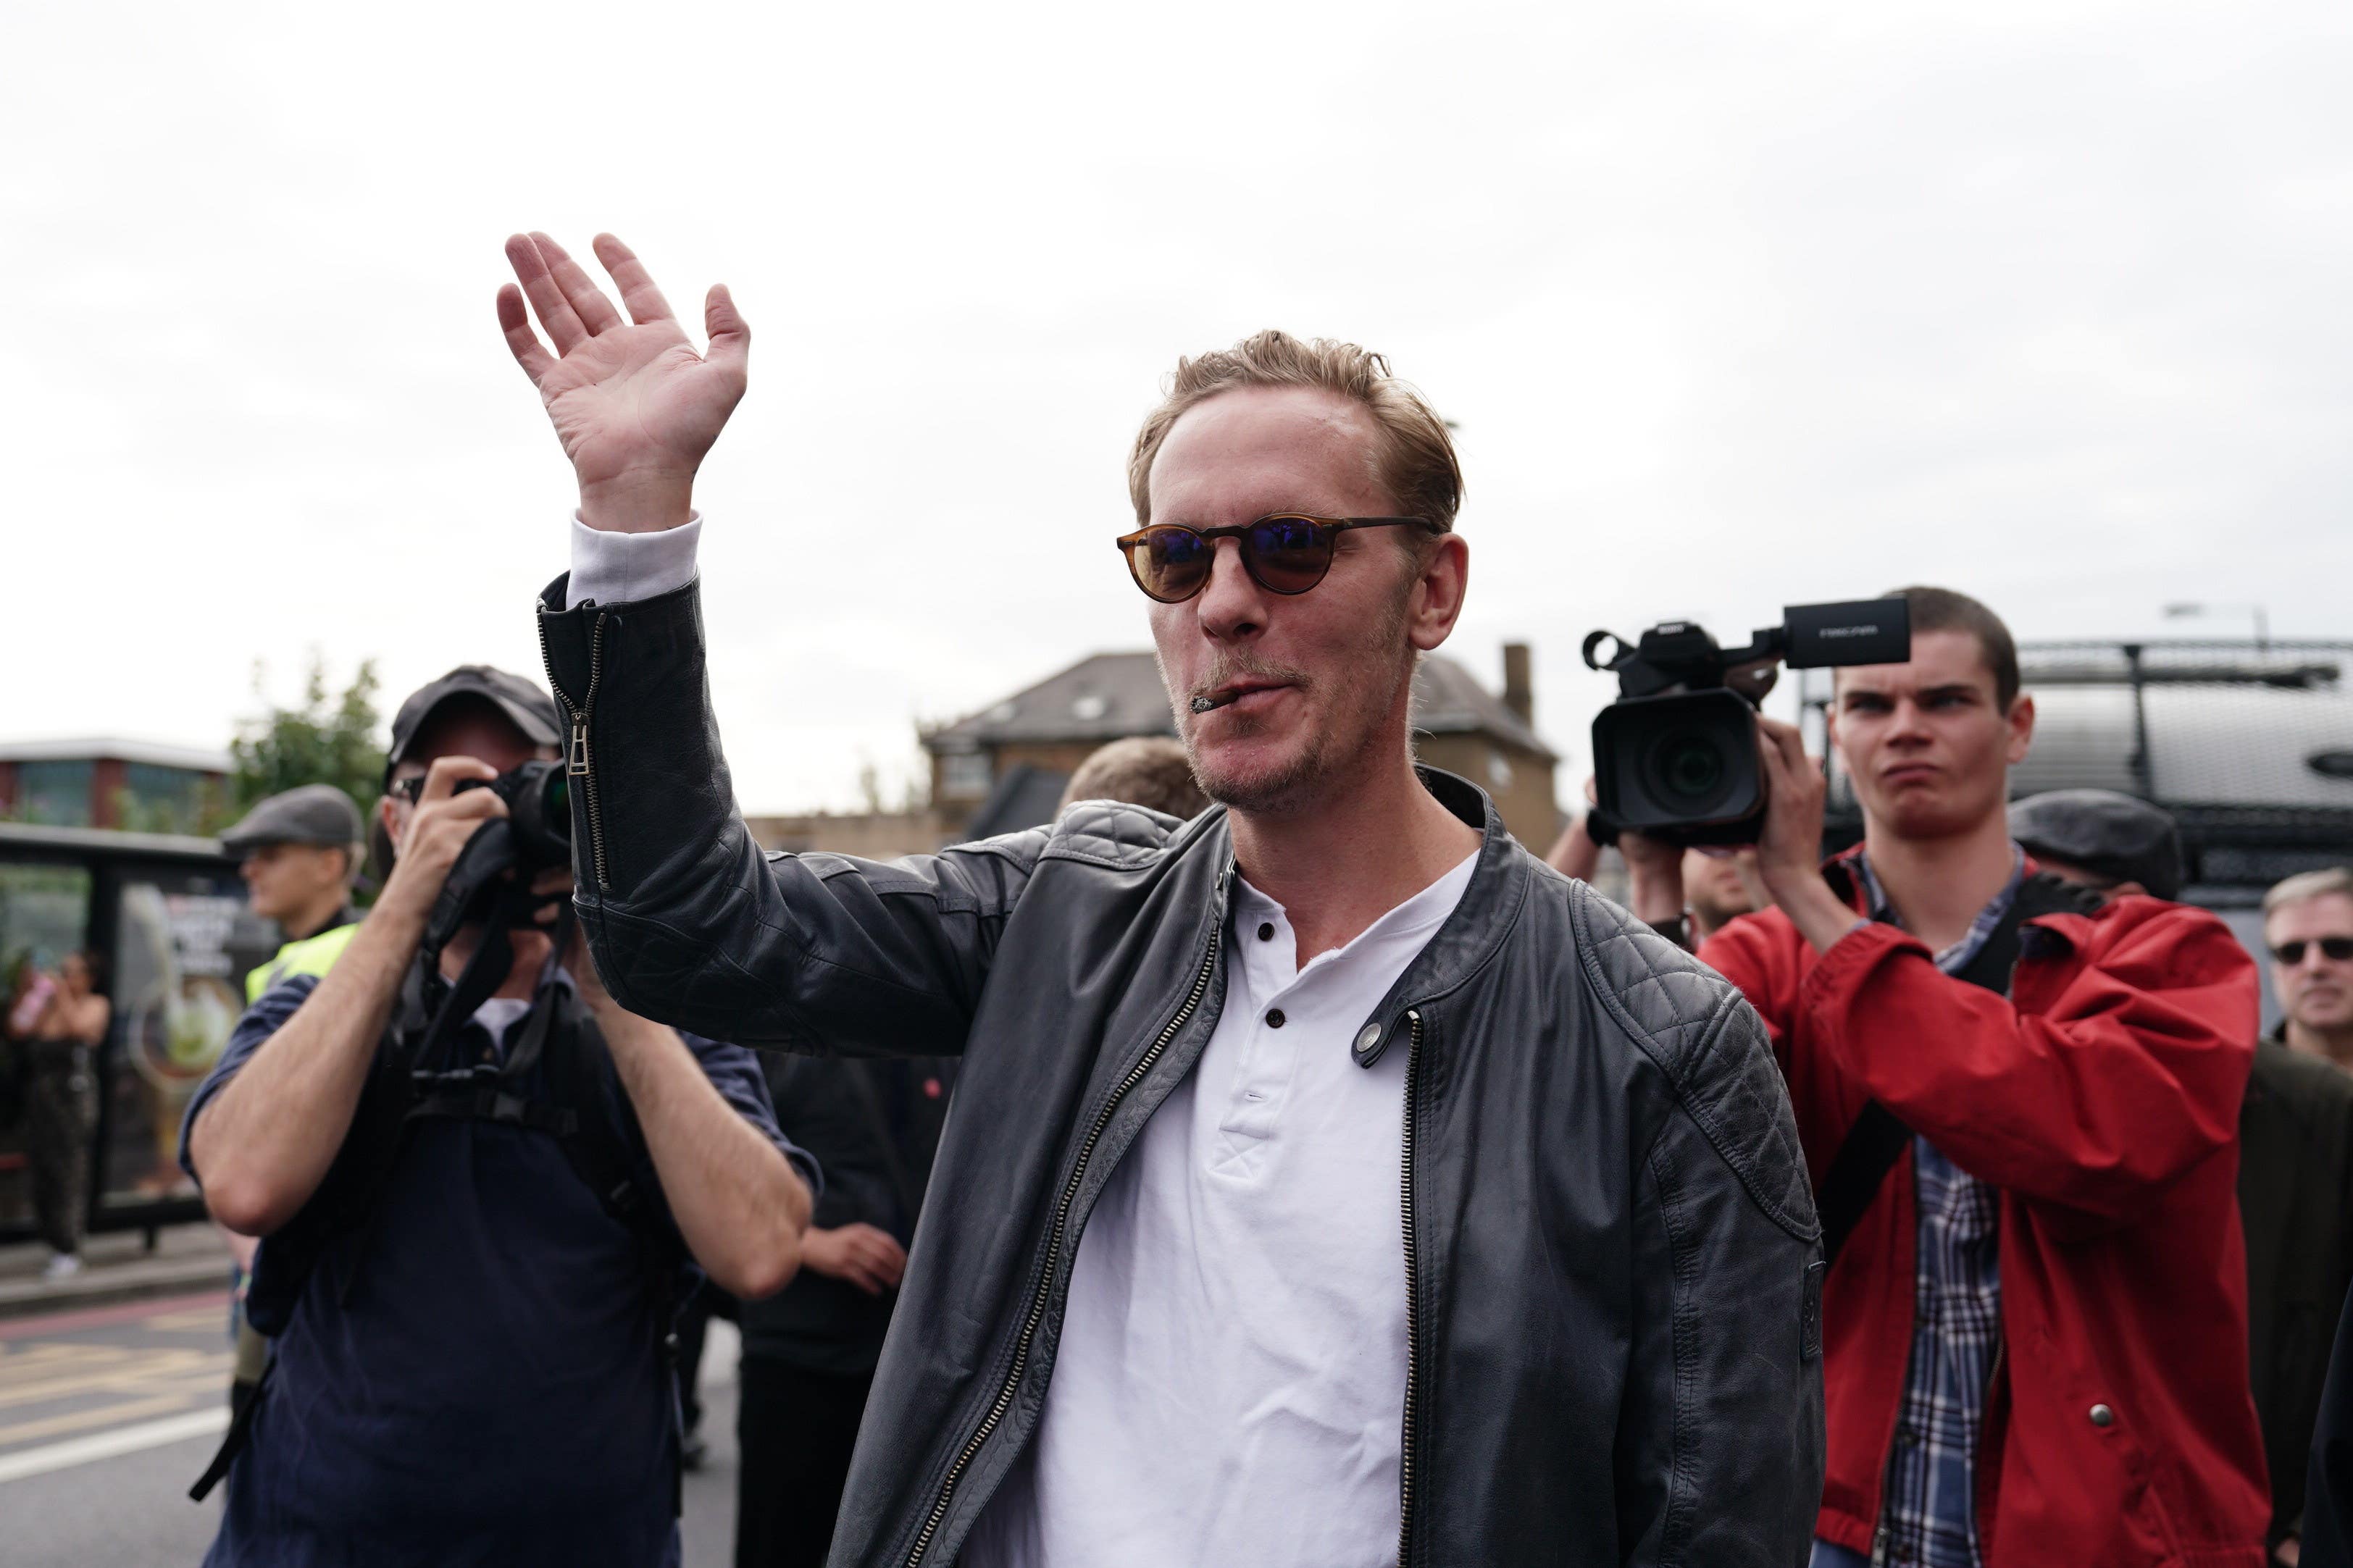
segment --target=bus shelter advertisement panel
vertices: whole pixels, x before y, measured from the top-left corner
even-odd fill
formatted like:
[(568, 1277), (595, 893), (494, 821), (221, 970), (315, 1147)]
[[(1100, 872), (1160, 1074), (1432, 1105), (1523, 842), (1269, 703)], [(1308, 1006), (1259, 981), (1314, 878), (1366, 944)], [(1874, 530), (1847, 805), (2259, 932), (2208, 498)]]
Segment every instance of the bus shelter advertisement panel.
[(189, 1097), (219, 1058), (242, 1008), (241, 977), (260, 956), (268, 936), (246, 911), (245, 889), (231, 874), (195, 871), (126, 872), (120, 885), (115, 947), (116, 1056), (107, 1086), (106, 1142), (100, 1201), (112, 1206), (195, 1194), (176, 1162), (179, 1123)]

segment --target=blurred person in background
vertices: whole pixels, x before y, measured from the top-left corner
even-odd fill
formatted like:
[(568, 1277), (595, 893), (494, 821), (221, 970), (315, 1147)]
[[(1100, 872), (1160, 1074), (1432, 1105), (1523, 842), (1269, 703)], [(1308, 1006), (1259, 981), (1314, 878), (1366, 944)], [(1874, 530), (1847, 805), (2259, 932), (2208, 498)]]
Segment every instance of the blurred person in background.
[(37, 1227), (52, 1252), (41, 1278), (55, 1281), (71, 1278), (81, 1270), (80, 1247), (87, 1226), (98, 1101), (96, 1067), (111, 1019), (111, 1000), (103, 992), (102, 962), (93, 950), (68, 952), (53, 974), (28, 969), (7, 1017), (7, 1030), (25, 1064), (26, 1147)]
[(2279, 1037), (2289, 1048), (2353, 1070), (2353, 868), (2337, 868), (2292, 876), (2269, 889), (2264, 900), (2264, 937), (2272, 960), (2272, 982), (2284, 1016)]
[[(1813, 1560), (1817, 1568), (1904, 1563), (1935, 1568), (2260, 1566), (2271, 1507), (2247, 1372), (2246, 1266), (2235, 1192), (2239, 1118), (2257, 1021), (2254, 967), (2225, 925), (2207, 911), (2132, 896), (2110, 901), (2031, 867), (2007, 825), (2008, 771), (2027, 754), (2035, 720), (2008, 628), (1978, 601), (1945, 589), (1911, 588), (1909, 662), (1837, 670), (1829, 728), (1864, 816), (1864, 842), (1825, 866), (1820, 862), (1826, 782), (1793, 725), (1758, 720), (1768, 799), (1757, 862), (1773, 906), (1720, 930), (1699, 956), (1743, 989), (1774, 1032), (1815, 1181), (1831, 1268), (1823, 1305), (1831, 1457)], [(1685, 906), (1679, 851), (1630, 833), (1622, 837), (1640, 915), (1672, 926)]]
[(361, 918), (350, 897), (365, 853), (360, 811), (346, 793), (332, 784), (313, 784), (267, 796), (219, 837), (223, 852), (237, 860), (253, 913), (276, 923), (285, 941), (275, 955), (247, 976), (248, 1004), (296, 972), (323, 973)]
[(743, 1047), (678, 1034), (615, 1005), (563, 916), (568, 869), (483, 873), (492, 914), (459, 924), (427, 962), (432, 912), (475, 908), (448, 890), (470, 846), (513, 812), (488, 783), (555, 756), (560, 731), (550, 699), (519, 676), (467, 665), (410, 695), (396, 715), (378, 822), (392, 856), (381, 896), (324, 973), (292, 972), (249, 1007), (187, 1110), (181, 1160), (220, 1224), (262, 1240), (246, 1307), (273, 1342), (269, 1369), (195, 1491), (229, 1482), (208, 1564), (351, 1568), (409, 1563), (657, 1568), (679, 1562), (677, 1374), (667, 1350), (675, 1310), (702, 1272), (746, 1298), (779, 1289), (793, 1271), (816, 1171), (778, 1131), (755, 1060)]
[[(760, 852), (737, 814), (705, 687), (692, 478), (744, 389), (749, 332), (723, 288), (708, 295), (709, 354), (696, 353), (639, 261), (609, 235), (596, 240), (619, 307), (546, 235), (512, 237), (497, 316), (575, 468), (575, 570), (542, 595), (540, 626), (579, 763), (576, 904), (605, 977), (626, 1002), (805, 1053), (960, 1055), (957, 1097), (846, 1488), (832, 1561), (906, 1568), (1380, 1563), (1783, 1568), (1801, 1554), (1820, 1484), (1820, 1387), (1808, 1285), (1818, 1241), (1794, 1131), (1759, 1024), (1722, 981), (1518, 846), (1480, 790), (1412, 761), (1411, 670), (1459, 617), (1471, 552), (1453, 528), (1462, 480), (1443, 421), (1374, 353), (1273, 331), (1182, 362), (1129, 449), (1130, 531), (1113, 536), (1151, 626), (1174, 721), (1214, 808), (1188, 820), (1082, 802), (1051, 826), (892, 862)], [(1003, 528), (955, 531), (958, 551), (1034, 552), (1039, 531), (1009, 514)], [(974, 629), (1024, 611), (976, 597)]]
[[(253, 914), (276, 924), (284, 941), (269, 960), (255, 967), (246, 978), (247, 1005), (296, 973), (322, 974), (347, 943), (361, 917), (350, 900), (365, 853), (361, 814), (348, 794), (334, 785), (316, 783), (269, 795), (219, 837), (223, 852), (237, 860)], [(268, 1340), (245, 1321), (241, 1307), (258, 1241), (217, 1226), (233, 1261), (230, 1316), (236, 1352), (230, 1391), (231, 1410), (241, 1410), (259, 1383), (267, 1360)]]
[(1109, 742), (1090, 754), (1071, 775), (1060, 805), (1063, 811), (1079, 800), (1098, 799), (1147, 807), (1184, 822), (1208, 809), (1210, 803), (1196, 780), (1182, 743), (1170, 736), (1132, 737)]
[[(2332, 1333), (2353, 1281), (2353, 1078), (2324, 1058), (2292, 1050), (2278, 1032), (2257, 1042), (2242, 1113), (2238, 1195), (2247, 1253), (2250, 1374), (2270, 1477), (2274, 1510), (2267, 1542), (2277, 1562), (2297, 1563), (2308, 1466)], [(2042, 868), (2098, 892), (2104, 901), (2137, 896), (2175, 900), (2184, 879), (2179, 831), (2169, 813), (2137, 798), (2104, 790), (2048, 791), (2010, 806), (2011, 835)], [(2316, 885), (2311, 878), (2281, 884), (2296, 902), (2296, 881)], [(2353, 909), (2343, 926), (2353, 933)]]
[(859, 1430), (950, 1102), (956, 1064), (953, 1058), (818, 1058), (777, 1053), (762, 1060), (784, 1132), (819, 1163), (827, 1180), (802, 1239), (801, 1270), (780, 1294), (743, 1305), (735, 1563), (738, 1568), (824, 1568)]

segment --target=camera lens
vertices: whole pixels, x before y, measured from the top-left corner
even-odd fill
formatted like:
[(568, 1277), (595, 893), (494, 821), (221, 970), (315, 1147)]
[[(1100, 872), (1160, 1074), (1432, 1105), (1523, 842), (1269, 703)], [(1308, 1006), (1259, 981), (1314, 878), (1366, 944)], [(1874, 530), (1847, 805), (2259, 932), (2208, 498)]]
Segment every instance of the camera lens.
[(1715, 805), (1725, 791), (1729, 773), (1728, 762), (1717, 737), (1703, 731), (1684, 730), (1662, 736), (1651, 750), (1645, 771), (1649, 785), (1662, 805), (1681, 812), (1702, 812)]

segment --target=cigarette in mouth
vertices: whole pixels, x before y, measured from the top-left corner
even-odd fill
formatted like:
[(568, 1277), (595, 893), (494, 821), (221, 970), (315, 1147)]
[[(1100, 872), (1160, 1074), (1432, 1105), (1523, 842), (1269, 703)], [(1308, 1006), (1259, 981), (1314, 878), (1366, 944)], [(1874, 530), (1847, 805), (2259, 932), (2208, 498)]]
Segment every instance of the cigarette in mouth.
[(1223, 695), (1216, 697), (1198, 696), (1190, 700), (1190, 710), (1196, 714), (1206, 713), (1234, 701), (1240, 693), (1229, 690)]

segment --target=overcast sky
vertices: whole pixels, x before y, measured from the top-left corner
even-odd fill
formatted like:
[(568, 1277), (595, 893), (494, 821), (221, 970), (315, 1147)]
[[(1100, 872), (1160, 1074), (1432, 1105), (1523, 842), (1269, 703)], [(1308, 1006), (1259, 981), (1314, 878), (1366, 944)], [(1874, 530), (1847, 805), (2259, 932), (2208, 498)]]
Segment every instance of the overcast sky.
[(681, 307), (723, 279), (754, 327), (751, 391), (703, 472), (705, 595), (714, 689), (741, 800), (752, 811), (853, 805), (860, 763), (911, 769), (913, 721), (969, 712), (1094, 650), (1147, 646), (1144, 607), (1108, 542), (1126, 526), (1124, 449), (1175, 358), (1272, 324), (1377, 347), (1461, 426), (1472, 566), (1468, 609), (1449, 649), (1494, 683), (1504, 640), (1535, 644), (1539, 727), (1573, 756), (1607, 685), (1577, 665), (1583, 633), (1682, 616), (1740, 635), (1794, 603), (1936, 580), (1986, 597), (2023, 637), (2243, 630), (2246, 617), (2161, 623), (2168, 600), (2265, 605), (2275, 635), (2345, 636), (2353, 590), (2353, 6), (2309, 4), (1284, 5), (1023, 6), (10, 6), (0, 25), (0, 422), (9, 458), (0, 740), (101, 733), (217, 746), (253, 709), (257, 659), (282, 697), (315, 647), (339, 676), (375, 656), (391, 697), (470, 659), (539, 674), (530, 601), (564, 563), (570, 473), (493, 321), (507, 232), (620, 233)]

